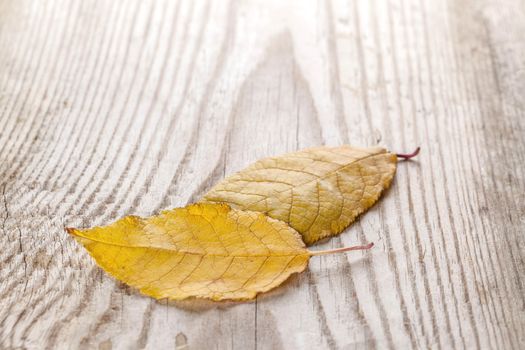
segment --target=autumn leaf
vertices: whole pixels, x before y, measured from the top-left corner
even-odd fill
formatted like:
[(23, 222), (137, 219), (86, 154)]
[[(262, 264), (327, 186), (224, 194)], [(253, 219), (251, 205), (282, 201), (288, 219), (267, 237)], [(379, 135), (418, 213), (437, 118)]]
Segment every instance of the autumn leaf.
[(383, 191), (389, 187), (396, 170), (397, 157), (409, 158), (415, 155), (397, 155), (382, 148), (359, 148), (347, 146), (338, 147), (318, 147), (260, 160), (225, 179), (210, 190), (203, 198), (203, 202), (224, 202), (238, 209), (260, 212), (287, 223), (301, 234), (305, 243), (309, 245), (323, 238), (339, 234), (377, 201)]
[(260, 213), (235, 210), (224, 204), (201, 203), (163, 212), (159, 215), (146, 218), (131, 216), (125, 217), (108, 226), (82, 230), (70, 228), (65, 229), (77, 239), (104, 270), (118, 279), (152, 297), (178, 300), (190, 297), (207, 298), (214, 300), (244, 300), (254, 298), (257, 293), (267, 291), (279, 285), (291, 275), (306, 269), (310, 256), (357, 249), (367, 249), (371, 246), (343, 248), (330, 251), (308, 252), (297, 232), (284, 223), (270, 218)]

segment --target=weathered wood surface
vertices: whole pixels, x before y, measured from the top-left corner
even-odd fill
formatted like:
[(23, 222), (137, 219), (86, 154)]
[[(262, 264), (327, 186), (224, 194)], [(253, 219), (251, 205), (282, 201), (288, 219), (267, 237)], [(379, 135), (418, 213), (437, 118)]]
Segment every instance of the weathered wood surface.
[[(525, 3), (521, 1), (472, 0), (226, 1), (58, 1), (0, 0), (0, 348), (199, 349), (352, 349), (356, 348), (525, 349), (525, 210)], [(338, 238), (325, 242), (322, 247), (335, 247), (373, 240), (377, 246), (370, 252), (315, 258), (306, 272), (252, 303), (224, 304), (155, 302), (118, 283), (99, 270), (88, 256), (63, 230), (64, 225), (85, 226), (107, 223), (126, 214), (147, 215), (194, 200), (219, 179), (261, 157), (321, 144), (336, 145), (346, 143), (363, 146), (380, 144), (396, 151), (410, 151), (419, 144), (423, 150), (416, 162), (401, 163), (393, 186), (375, 207)]]

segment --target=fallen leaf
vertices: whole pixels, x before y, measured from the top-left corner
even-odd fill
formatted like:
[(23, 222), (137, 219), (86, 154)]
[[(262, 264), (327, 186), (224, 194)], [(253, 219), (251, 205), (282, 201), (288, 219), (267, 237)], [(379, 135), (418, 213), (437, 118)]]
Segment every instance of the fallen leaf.
[(347, 146), (338, 147), (318, 147), (260, 160), (225, 179), (210, 190), (203, 198), (204, 202), (224, 202), (238, 209), (260, 212), (287, 223), (301, 234), (305, 243), (309, 245), (323, 238), (339, 234), (377, 201), (383, 191), (389, 187), (396, 170), (397, 157), (409, 158), (414, 155), (397, 155), (382, 148), (358, 148)]
[(286, 224), (259, 213), (233, 209), (225, 204), (200, 203), (162, 212), (158, 215), (147, 218), (132, 216), (125, 217), (108, 226), (82, 230), (70, 228), (65, 229), (77, 239), (104, 270), (118, 279), (152, 297), (179, 300), (190, 297), (207, 298), (214, 300), (244, 300), (254, 298), (257, 293), (267, 291), (279, 285), (291, 275), (306, 269), (310, 256), (357, 249), (367, 249), (371, 246), (345, 248), (328, 251), (311, 252), (306, 249), (300, 235)]

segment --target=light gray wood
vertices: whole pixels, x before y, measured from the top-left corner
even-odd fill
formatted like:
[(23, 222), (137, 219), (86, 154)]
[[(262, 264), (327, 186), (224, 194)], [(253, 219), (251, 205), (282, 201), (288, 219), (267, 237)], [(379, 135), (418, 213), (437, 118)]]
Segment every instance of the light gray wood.
[[(525, 2), (517, 0), (476, 0), (192, 1), (54, 1), (0, 0), (0, 348), (201, 349), (360, 349), (364, 348), (525, 349), (525, 176)], [(367, 214), (340, 236), (320, 245), (319, 249), (374, 241), (373, 251), (313, 258), (308, 271), (292, 278), (282, 286), (247, 303), (156, 302), (109, 278), (64, 231), (62, 227), (102, 225), (126, 214), (147, 215), (194, 201), (218, 180), (260, 158), (321, 144), (336, 145), (346, 143), (361, 146), (380, 144), (399, 152), (423, 147), (417, 161), (401, 162), (393, 186)]]

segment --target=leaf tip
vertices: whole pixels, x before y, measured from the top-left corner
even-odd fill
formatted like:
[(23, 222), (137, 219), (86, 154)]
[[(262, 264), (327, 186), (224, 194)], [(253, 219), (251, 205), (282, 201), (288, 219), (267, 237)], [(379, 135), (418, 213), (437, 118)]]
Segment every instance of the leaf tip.
[(76, 234), (76, 229), (68, 227), (65, 227), (64, 230), (69, 234), (75, 236)]

